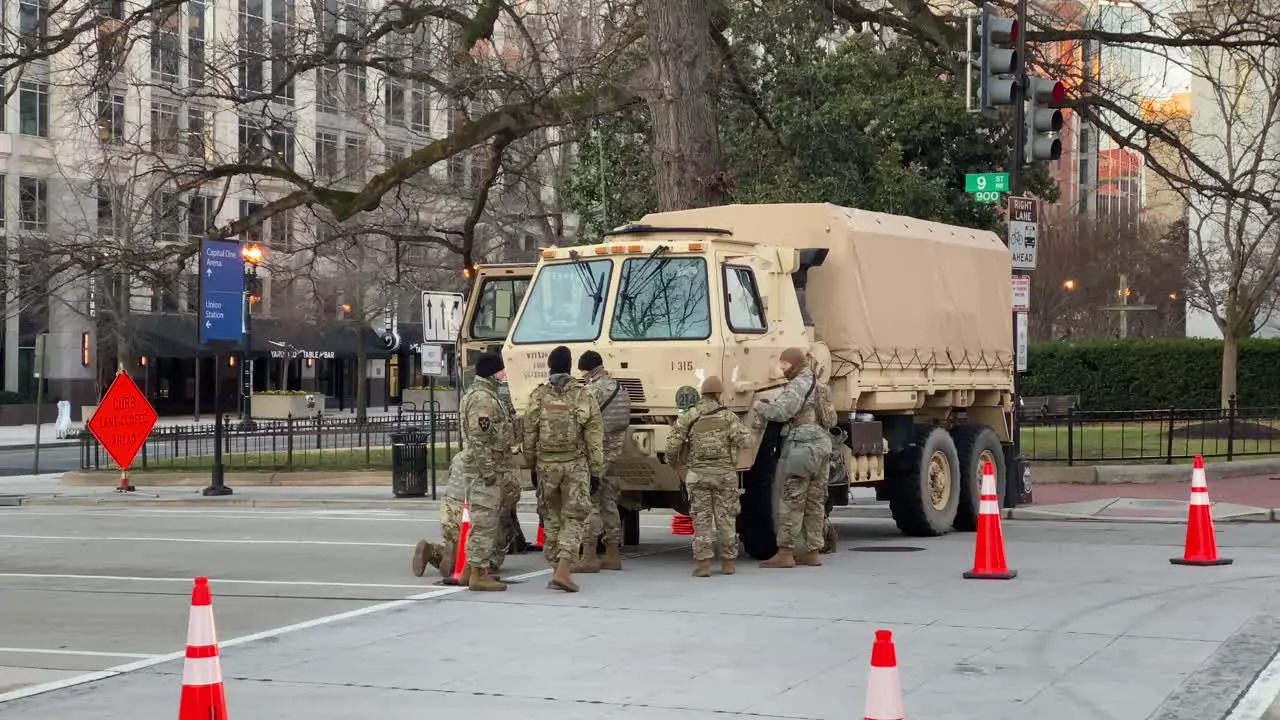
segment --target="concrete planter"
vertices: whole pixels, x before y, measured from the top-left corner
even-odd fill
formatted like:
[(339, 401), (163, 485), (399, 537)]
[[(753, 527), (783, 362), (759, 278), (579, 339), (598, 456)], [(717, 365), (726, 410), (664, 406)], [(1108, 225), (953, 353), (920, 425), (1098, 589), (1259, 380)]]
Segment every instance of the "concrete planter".
[[(23, 403), (15, 404), (0, 405), (0, 426), (11, 426), (35, 424), (36, 420), (36, 403)], [(46, 403), (41, 406), (41, 423), (53, 423), (57, 418), (57, 408), (55, 404)]]
[(252, 415), (258, 419), (275, 419), (302, 418), (308, 416), (306, 394), (292, 395), (266, 395), (254, 394), (252, 401)]
[[(407, 389), (402, 391), (401, 399), (403, 410), (408, 411), (427, 412), (430, 408), (431, 392), (425, 389)], [(456, 412), (458, 405), (458, 399), (456, 389), (437, 389), (434, 393), (435, 408), (437, 412)]]
[(81, 424), (87, 424), (95, 412), (98, 406), (96, 405), (83, 405), (81, 408), (81, 418), (80, 420)]

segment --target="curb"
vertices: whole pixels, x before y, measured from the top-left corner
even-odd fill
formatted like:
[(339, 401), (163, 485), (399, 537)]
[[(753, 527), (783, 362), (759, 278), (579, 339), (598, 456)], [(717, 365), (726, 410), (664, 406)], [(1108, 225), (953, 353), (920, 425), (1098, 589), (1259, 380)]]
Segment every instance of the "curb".
[[(1116, 516), (1103, 516), (1062, 513), (1031, 507), (1002, 509), (1002, 518), (1012, 520), (1035, 521), (1159, 524), (1186, 524), (1186, 517)], [(1215, 523), (1266, 523), (1277, 522), (1277, 508), (1259, 508), (1256, 512), (1235, 514), (1212, 518)]]
[[(81, 441), (75, 440), (56, 440), (47, 442), (42, 440), (40, 444), (41, 450), (45, 449), (59, 447), (75, 447), (79, 445)], [(27, 444), (5, 445), (0, 445), (0, 452), (9, 451), (33, 451), (36, 447), (34, 443), (25, 443)]]

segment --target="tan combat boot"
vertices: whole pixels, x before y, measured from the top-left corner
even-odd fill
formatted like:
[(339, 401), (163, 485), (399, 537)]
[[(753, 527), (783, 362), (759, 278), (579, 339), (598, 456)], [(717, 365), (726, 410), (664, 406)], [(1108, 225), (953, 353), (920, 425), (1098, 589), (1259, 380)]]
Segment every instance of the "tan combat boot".
[(618, 543), (606, 543), (603, 560), (600, 567), (605, 570), (619, 571), (622, 570), (622, 560), (620, 552), (620, 547)]
[(463, 586), (468, 586), (469, 588), (471, 578), (473, 574), (472, 566), (468, 564), (462, 570), (458, 579), (458, 585)]
[(471, 571), (470, 565), (468, 571), (464, 571), (464, 574), (469, 574), (467, 586), (470, 591), (489, 592), (504, 591), (508, 589), (508, 585), (493, 577), (487, 569)]
[(695, 565), (692, 573), (694, 577), (710, 577), (710, 560), (695, 560)]
[(446, 543), (440, 547), (440, 559), (438, 567), (440, 572), (441, 577), (447, 579), (453, 576), (456, 559), (456, 544), (450, 543)]
[(815, 567), (823, 565), (819, 551), (810, 550), (795, 557), (795, 563), (799, 566), (808, 566)]
[(732, 575), (736, 573), (735, 559), (723, 558), (721, 560), (721, 571), (723, 575)]
[(424, 539), (418, 542), (415, 548), (411, 564), (411, 570), (414, 576), (419, 577), (423, 576), (428, 565), (439, 567), (441, 560), (439, 547)]
[(792, 568), (796, 567), (796, 562), (792, 548), (779, 548), (773, 557), (759, 563), (759, 567), (764, 568)]
[(572, 565), (572, 573), (580, 573), (594, 574), (600, 572), (601, 566), (599, 558), (596, 551), (596, 544), (593, 539), (592, 541), (581, 544), (581, 555), (578, 561)]
[(571, 574), (571, 561), (564, 559), (560, 559), (556, 565), (556, 568), (552, 578), (547, 585), (548, 589), (560, 590), (566, 592), (575, 593), (579, 591), (579, 587), (573, 582)]

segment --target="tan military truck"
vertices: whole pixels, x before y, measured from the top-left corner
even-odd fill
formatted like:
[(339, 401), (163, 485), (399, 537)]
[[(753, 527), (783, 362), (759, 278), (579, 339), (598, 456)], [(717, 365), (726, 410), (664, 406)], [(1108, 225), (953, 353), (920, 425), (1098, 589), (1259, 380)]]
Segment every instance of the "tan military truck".
[(788, 346), (806, 347), (830, 386), (846, 442), (841, 447), (849, 473), (830, 487), (833, 504), (847, 505), (850, 486), (872, 486), (889, 504), (898, 527), (909, 536), (932, 536), (976, 527), (981, 463), (993, 462), (1001, 489), (1007, 481), (1003, 448), (1009, 442), (1013, 363), (1009, 252), (994, 233), (824, 204), (732, 205), (651, 215), (611, 232), (598, 244), (543, 250), (531, 280), (528, 265), (481, 268), (464, 317), (463, 347), (498, 344), (499, 324), (482, 319), (502, 306), (503, 283), (523, 295), (502, 346), (514, 406), (522, 411), (533, 388), (546, 377), (546, 356), (556, 345), (597, 352), (631, 397), (632, 421), (620, 469), (629, 535), (635, 536), (640, 508), (682, 508), (677, 476), (661, 449), (681, 405), (676, 396), (708, 375), (719, 375), (727, 387), (722, 401), (758, 429), (759, 449), (743, 464), (745, 488), (739, 530), (749, 555), (760, 559), (774, 553), (773, 520), (777, 500), (776, 463), (781, 426), (763, 422), (749, 411), (755, 398), (774, 396), (785, 382), (776, 369), (778, 355)]

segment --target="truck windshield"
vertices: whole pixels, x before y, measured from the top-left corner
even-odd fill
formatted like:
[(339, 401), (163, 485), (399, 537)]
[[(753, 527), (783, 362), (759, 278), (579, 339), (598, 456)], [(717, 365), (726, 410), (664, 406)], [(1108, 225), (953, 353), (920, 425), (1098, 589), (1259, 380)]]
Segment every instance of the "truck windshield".
[(507, 336), (513, 319), (529, 283), (527, 278), (496, 277), (484, 279), (478, 297), (472, 318), (471, 337), (476, 340), (505, 340)]
[(702, 258), (672, 258), (655, 254), (648, 257), (627, 259), (622, 266), (620, 285), (610, 335), (613, 340), (655, 340), (704, 339), (710, 336), (708, 281), (706, 263)]
[(599, 337), (603, 316), (604, 303), (613, 264), (611, 260), (590, 260), (543, 266), (536, 276), (510, 340), (516, 344), (581, 342), (594, 340)]

